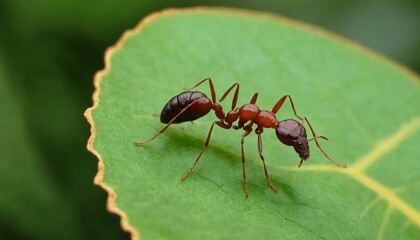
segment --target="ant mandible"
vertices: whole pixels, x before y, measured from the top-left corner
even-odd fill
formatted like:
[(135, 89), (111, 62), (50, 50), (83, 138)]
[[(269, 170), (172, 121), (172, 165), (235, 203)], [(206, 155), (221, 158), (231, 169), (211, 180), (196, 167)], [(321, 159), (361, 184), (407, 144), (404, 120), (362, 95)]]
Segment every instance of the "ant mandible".
[[(307, 118), (298, 116), (291, 97), (286, 95), (279, 99), (271, 111), (265, 110), (260, 110), (255, 104), (259, 93), (255, 93), (249, 103), (237, 108), (236, 107), (239, 90), (239, 83), (233, 84), (216, 103), (216, 95), (211, 78), (205, 78), (193, 87), (177, 95), (170, 99), (163, 109), (160, 116), (161, 122), (166, 124), (158, 133), (146, 141), (133, 143), (139, 147), (153, 140), (163, 133), (171, 124), (192, 121), (204, 116), (213, 109), (218, 120), (212, 123), (205, 142), (204, 146), (193, 164), (181, 179), (183, 181), (188, 177), (196, 165), (209, 143), (211, 135), (214, 125), (227, 129), (244, 130), (241, 140), (241, 149), (244, 191), (245, 197), (249, 197), (246, 183), (245, 158), (243, 146), (245, 138), (252, 132), (254, 123), (257, 125), (255, 132), (258, 137), (258, 151), (263, 164), (265, 176), (273, 192), (277, 193), (278, 191), (272, 183), (268, 174), (264, 158), (262, 154), (262, 141), (261, 136), (264, 128), (274, 128), (278, 139), (284, 144), (289, 146), (293, 146), (301, 159), (298, 166), (299, 168), (309, 157), (309, 142), (314, 140), (318, 148), (324, 155), (327, 159), (339, 167), (346, 167), (346, 165), (340, 164), (329, 157), (316, 140), (320, 138), (328, 140), (325, 136), (317, 136)], [(301, 122), (291, 119), (278, 121), (275, 115), (288, 97), (294, 114)], [(230, 111), (226, 115), (220, 104), (235, 87), (236, 89), (234, 94)], [(197, 91), (189, 91), (208, 81), (211, 93), (211, 101), (204, 93)], [(306, 121), (312, 133), (313, 137), (308, 140), (305, 128), (303, 125)], [(238, 120), (237, 125), (233, 124)]]

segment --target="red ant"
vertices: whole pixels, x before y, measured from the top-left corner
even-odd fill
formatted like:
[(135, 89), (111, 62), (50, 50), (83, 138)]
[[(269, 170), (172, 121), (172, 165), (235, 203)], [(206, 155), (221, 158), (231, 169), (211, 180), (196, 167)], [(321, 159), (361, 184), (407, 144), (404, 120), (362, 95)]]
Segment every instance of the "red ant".
[[(320, 138), (328, 140), (325, 136), (317, 136), (307, 118), (298, 116), (295, 109), (292, 99), (289, 95), (285, 95), (276, 103), (271, 111), (261, 110), (255, 105), (259, 93), (254, 94), (249, 104), (245, 104), (239, 108), (236, 107), (239, 90), (239, 83), (233, 84), (216, 103), (216, 95), (211, 78), (206, 78), (191, 88), (185, 90), (192, 90), (208, 80), (211, 93), (211, 101), (204, 93), (197, 91), (187, 91), (183, 92), (169, 100), (162, 110), (160, 118), (161, 122), (167, 124), (157, 134), (148, 140), (143, 142), (135, 142), (135, 146), (141, 146), (153, 140), (164, 132), (171, 124), (192, 121), (204, 116), (213, 109), (218, 120), (213, 122), (208, 133), (204, 146), (200, 153), (191, 167), (181, 179), (183, 181), (188, 177), (196, 165), (209, 143), (212, 131), (215, 124), (220, 127), (226, 129), (232, 128), (236, 130), (242, 129), (245, 131), (242, 136), (241, 141), (242, 165), (243, 174), (244, 194), (247, 199), (248, 193), (246, 182), (245, 159), (243, 146), (244, 142), (244, 138), (252, 132), (254, 123), (257, 125), (255, 132), (258, 137), (258, 149), (263, 165), (266, 178), (273, 192), (277, 193), (278, 191), (272, 183), (268, 174), (262, 152), (262, 141), (261, 136), (264, 128), (272, 128), (276, 129), (276, 134), (279, 140), (284, 144), (289, 146), (293, 146), (301, 159), (298, 166), (299, 168), (309, 157), (309, 142), (314, 140), (319, 150), (323, 153), (326, 158), (339, 167), (346, 167), (346, 165), (340, 164), (329, 157), (316, 140)], [(289, 119), (278, 121), (275, 115), (288, 97), (295, 116), (303, 123), (300, 123), (293, 119)], [(231, 109), (227, 114), (224, 113), (220, 104), (231, 91), (231, 90), (236, 87), (232, 102)], [(313, 135), (308, 141), (306, 131), (303, 125), (306, 121)], [(237, 125), (232, 124), (238, 120)]]

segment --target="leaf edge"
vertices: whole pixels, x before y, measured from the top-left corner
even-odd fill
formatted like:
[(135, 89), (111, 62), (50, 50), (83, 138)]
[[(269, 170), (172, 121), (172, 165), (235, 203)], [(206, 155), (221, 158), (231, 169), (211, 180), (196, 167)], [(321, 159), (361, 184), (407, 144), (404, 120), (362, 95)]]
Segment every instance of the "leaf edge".
[(94, 180), (94, 184), (99, 186), (105, 190), (108, 194), (106, 207), (108, 211), (117, 215), (121, 218), (120, 223), (122, 229), (130, 234), (131, 238), (137, 240), (140, 236), (137, 229), (130, 224), (128, 217), (125, 212), (117, 207), (117, 195), (114, 190), (103, 181), (104, 175), (104, 163), (101, 155), (95, 150), (93, 146), (96, 136), (96, 128), (95, 123), (92, 117), (92, 112), (99, 106), (100, 84), (102, 79), (111, 69), (110, 64), (111, 56), (122, 48), (123, 44), (127, 38), (141, 31), (144, 26), (150, 22), (160, 17), (169, 15), (195, 12), (202, 13), (229, 13), (241, 15), (262, 17), (269, 18), (276, 21), (282, 22), (294, 27), (327, 37), (336, 41), (341, 42), (352, 48), (378, 60), (386, 63), (407, 75), (410, 80), (419, 85), (420, 79), (414, 71), (383, 55), (367, 48), (356, 42), (339, 35), (316, 25), (293, 19), (274, 13), (229, 7), (218, 7), (196, 6), (198, 7), (174, 8), (168, 8), (148, 14), (133, 28), (125, 31), (115, 44), (106, 49), (104, 59), (104, 68), (95, 73), (93, 80), (94, 90), (92, 97), (93, 105), (84, 111), (84, 116), (91, 127), (90, 130), (91, 134), (87, 143), (87, 150), (98, 158), (98, 170)]

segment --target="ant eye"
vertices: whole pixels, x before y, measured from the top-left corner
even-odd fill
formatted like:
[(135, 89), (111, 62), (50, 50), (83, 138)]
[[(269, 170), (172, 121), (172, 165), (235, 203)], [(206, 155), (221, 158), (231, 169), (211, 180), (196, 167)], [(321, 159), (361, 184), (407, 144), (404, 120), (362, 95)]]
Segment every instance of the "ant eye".
[(291, 134), (288, 134), (287, 137), (293, 140), (297, 139), (298, 137)]
[[(313, 136), (309, 141), (319, 138), (328, 139), (322, 136), (316, 136), (308, 120), (297, 115), (291, 98), (288, 94), (278, 100), (272, 111), (260, 110), (256, 104), (258, 93), (255, 93), (250, 102), (241, 106), (240, 108), (236, 108), (239, 89), (239, 83), (233, 84), (223, 95), (219, 101), (220, 103), (235, 88), (231, 110), (226, 114), (224, 113), (222, 107), (216, 100), (215, 92), (211, 78), (207, 77), (193, 87), (175, 96), (169, 100), (163, 108), (160, 117), (160, 121), (166, 125), (157, 133), (147, 140), (140, 142), (134, 142), (135, 146), (139, 147), (153, 140), (165, 132), (168, 127), (173, 124), (192, 121), (202, 117), (213, 110), (218, 120), (213, 122), (207, 135), (207, 139), (201, 151), (193, 164), (185, 174), (181, 178), (182, 182), (190, 175), (210, 141), (212, 130), (215, 124), (224, 129), (244, 130), (241, 141), (244, 193), (247, 199), (248, 193), (245, 176), (244, 137), (251, 133), (254, 125), (252, 124), (257, 124), (255, 132), (258, 136), (258, 149), (261, 160), (262, 158), (265, 175), (271, 188), (275, 193), (278, 192), (270, 180), (262, 153), (262, 144), (261, 135), (263, 132), (263, 128), (274, 128), (278, 139), (282, 143), (288, 146), (292, 146), (301, 159), (298, 167), (309, 158), (310, 153), (304, 122), (309, 126)], [(287, 119), (278, 121), (275, 115), (286, 99), (288, 98), (295, 116), (301, 120), (301, 123), (292, 119)], [(207, 97), (204, 93), (197, 91), (189, 91), (208, 81), (211, 94), (211, 99)], [(318, 149), (332, 162), (340, 167), (347, 167), (332, 160), (316, 142)]]

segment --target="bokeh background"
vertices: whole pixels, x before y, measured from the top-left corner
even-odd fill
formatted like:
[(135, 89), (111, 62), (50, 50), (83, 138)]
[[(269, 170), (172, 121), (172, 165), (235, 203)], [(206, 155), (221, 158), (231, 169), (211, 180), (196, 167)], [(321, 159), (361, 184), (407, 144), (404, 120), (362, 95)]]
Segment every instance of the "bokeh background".
[(86, 142), (90, 134), (90, 128), (82, 114), (92, 104), (91, 97), (93, 90), (92, 80), (95, 72), (103, 68), (103, 56), (106, 48), (114, 44), (125, 30), (132, 28), (147, 14), (170, 7), (207, 6), (228, 6), (272, 12), (323, 27), (385, 55), (418, 73), (420, 68), (420, 0), (356, 0), (352, 1), (310, 0), (294, 1), (290, 0), (236, 1), (158, 1), (134, 0), (121, 1), (41, 0), (36, 1), (14, 0), (2, 0), (0, 4), (0, 200), (0, 239), (128, 239), (129, 235), (120, 229), (119, 218), (106, 210), (106, 193), (92, 183), (98, 167), (96, 158), (86, 150)]

